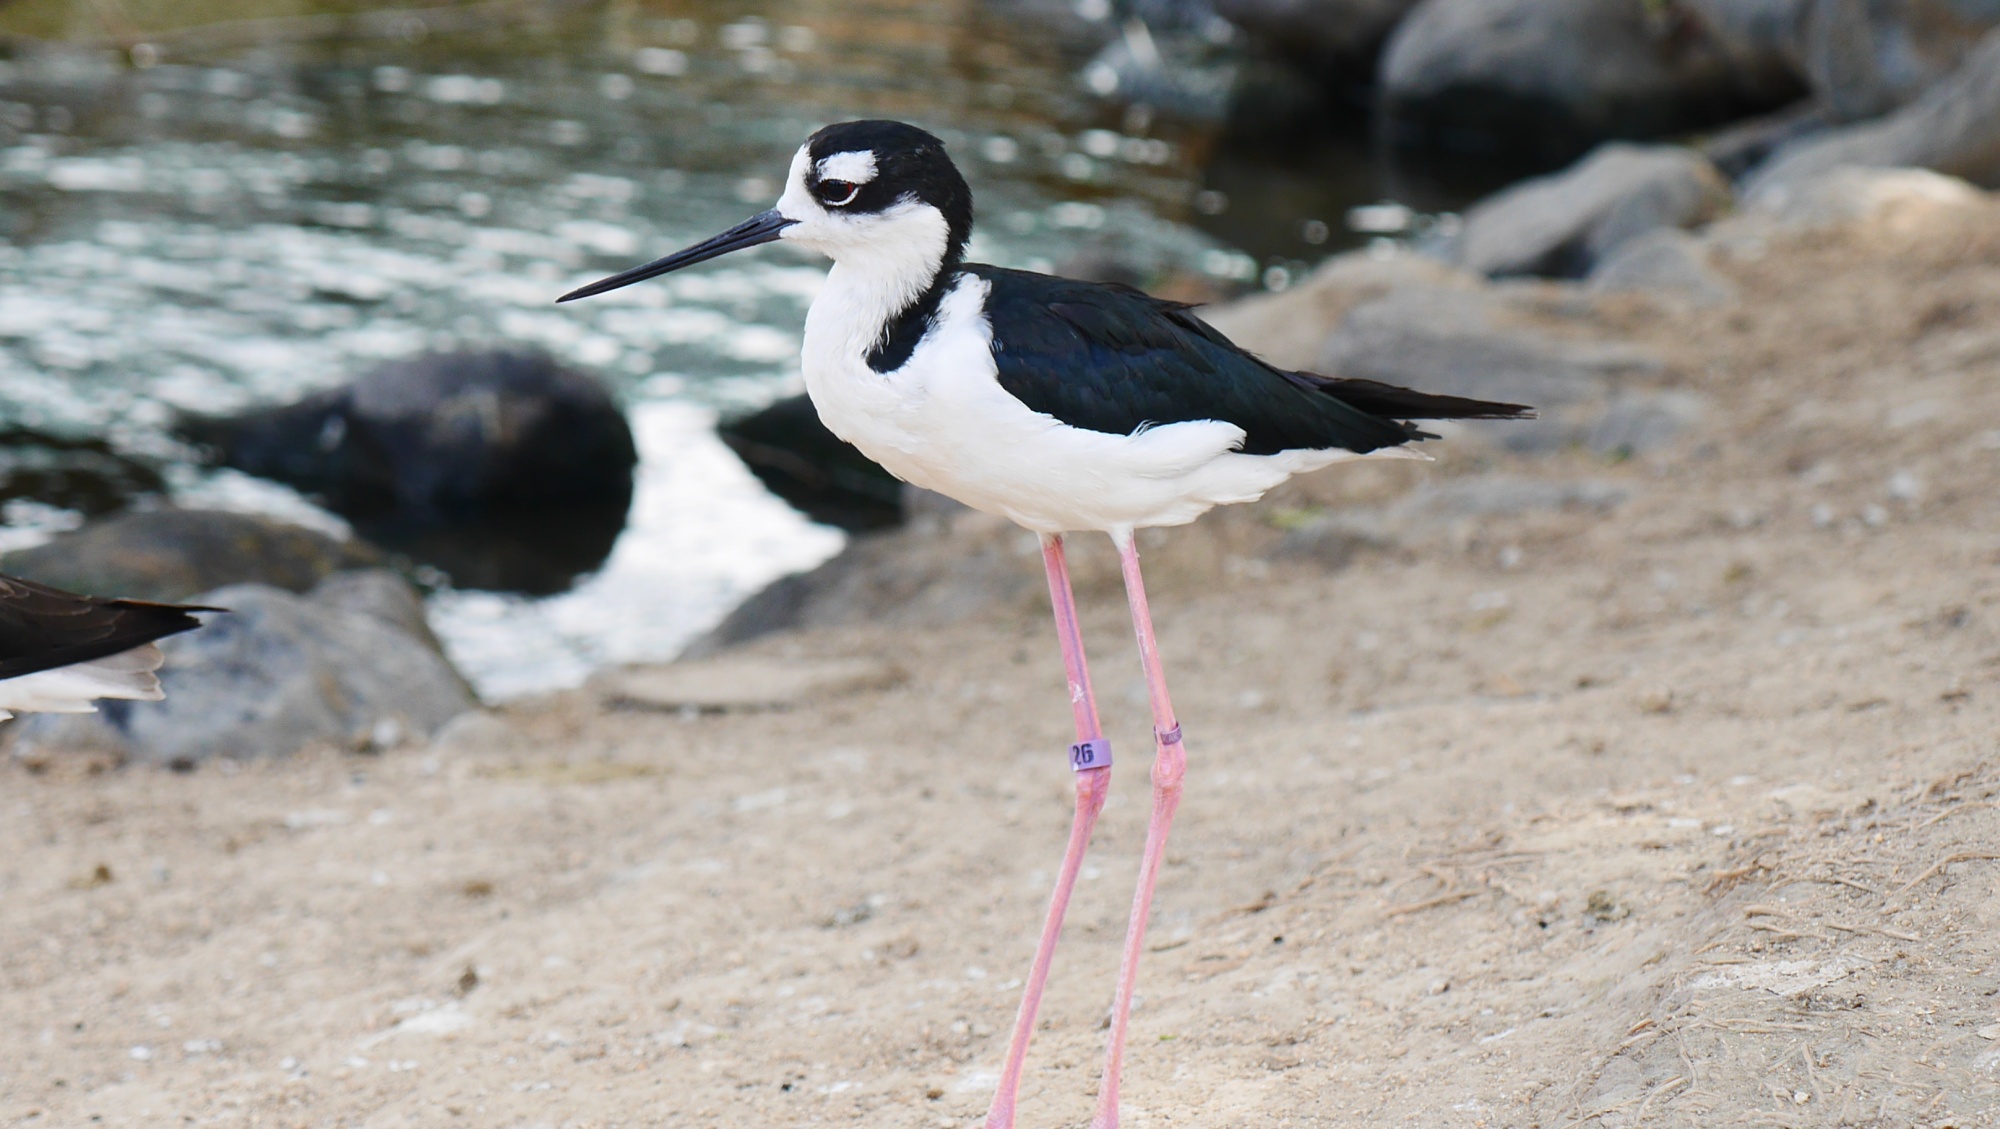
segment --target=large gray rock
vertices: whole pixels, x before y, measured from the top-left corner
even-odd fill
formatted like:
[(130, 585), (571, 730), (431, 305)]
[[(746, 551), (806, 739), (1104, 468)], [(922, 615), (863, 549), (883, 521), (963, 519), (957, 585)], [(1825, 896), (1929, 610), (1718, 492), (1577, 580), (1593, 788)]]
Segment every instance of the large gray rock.
[(426, 736), (476, 702), (466, 684), (436, 648), (401, 626), (414, 594), (388, 598), (384, 587), (400, 579), (343, 579), (305, 597), (263, 584), (237, 584), (201, 594), (198, 601), (230, 610), (209, 618), (204, 628), (161, 641), (167, 659), (160, 675), (166, 698), (159, 702), (106, 701), (93, 715), (31, 715), (13, 725), (10, 746), (18, 757), (40, 759), (76, 752), (109, 754), (117, 760), (184, 765), (219, 756), (237, 759), (284, 756), (316, 743), (363, 749)]
[(1744, 187), (1744, 197), (1753, 201), (1840, 166), (1881, 168), (1907, 166), (1930, 169), (1989, 187), (2000, 187), (2000, 29), (1989, 33), (1957, 70), (1925, 91), (1916, 101), (1879, 120), (1828, 131), (1796, 140), (1779, 148), (1764, 165), (1755, 170)]
[(1501, 297), (1491, 292), (1407, 286), (1353, 308), (1326, 342), (1315, 371), (1377, 380), (1427, 391), (1533, 405), (1540, 417), (1532, 422), (1509, 422), (1503, 427), (1469, 424), (1514, 451), (1545, 451), (1582, 442), (1622, 377), (1657, 374), (1663, 366), (1656, 357), (1620, 343), (1551, 335), (1518, 319)]
[(1453, 248), (1456, 265), (1489, 276), (1526, 275), (1581, 277), (1625, 241), (1661, 228), (1688, 228), (1710, 220), (1728, 205), (1731, 193), (1720, 173), (1699, 153), (1676, 146), (1645, 146), (1615, 142), (1601, 147), (1569, 170), (1520, 183), (1483, 200), (1466, 213), (1464, 230)]
[(73, 591), (179, 603), (205, 590), (238, 583), (264, 583), (295, 592), (307, 591), (334, 572), (379, 565), (381, 554), (362, 542), (340, 541), (318, 532), (265, 517), (227, 512), (171, 509), (119, 514), (62, 535), (47, 544), (0, 556), (0, 570)]
[(1700, 128), (1787, 103), (1802, 92), (1795, 73), (1773, 54), (1732, 49), (1675, 5), (1630, 0), (1423, 0), (1397, 28), (1384, 53), (1380, 73), (1384, 113), (1394, 141), (1564, 160), (1605, 139), (1653, 137)]

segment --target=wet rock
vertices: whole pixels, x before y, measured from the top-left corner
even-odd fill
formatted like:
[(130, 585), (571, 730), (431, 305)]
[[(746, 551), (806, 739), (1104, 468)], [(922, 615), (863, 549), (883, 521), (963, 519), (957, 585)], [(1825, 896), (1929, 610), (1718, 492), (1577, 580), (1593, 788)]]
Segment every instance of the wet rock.
[(0, 428), (0, 502), (23, 499), (95, 517), (121, 509), (140, 497), (162, 493), (165, 485), (157, 469), (119, 452), (102, 439), (62, 437), (21, 428)]
[(1546, 160), (1567, 160), (1603, 139), (1651, 137), (1692, 130), (1789, 103), (1802, 92), (1795, 74), (1772, 56), (1732, 48), (1679, 4), (1650, 4), (1635, 0), (1423, 0), (1395, 30), (1384, 53), (1380, 73), (1385, 123), (1394, 142), (1472, 152), (1536, 153)]
[(229, 614), (211, 617), (202, 630), (164, 639), (163, 702), (106, 702), (92, 715), (32, 715), (13, 726), (10, 747), (15, 756), (42, 760), (76, 751), (114, 751), (125, 761), (186, 765), (218, 756), (239, 759), (286, 756), (310, 745), (331, 744), (354, 749), (381, 748), (424, 737), (475, 703), (463, 680), (435, 648), (378, 613), (355, 614), (356, 584), (341, 582), (303, 597), (265, 584), (235, 584), (200, 594), (201, 601), (230, 609)]
[(722, 423), (716, 430), (722, 439), (771, 491), (811, 518), (855, 533), (896, 526), (902, 519), (902, 483), (855, 448), (827, 430), (807, 395), (785, 398), (753, 414)]
[(1710, 220), (1730, 203), (1729, 189), (1718, 170), (1698, 153), (1678, 146), (1644, 146), (1616, 143), (1601, 147), (1584, 160), (1561, 173), (1526, 181), (1479, 202), (1466, 213), (1464, 230), (1453, 248), (1456, 265), (1489, 276), (1528, 275), (1580, 278), (1627, 240), (1663, 228), (1687, 228)]
[(1884, 118), (1805, 137), (1782, 146), (1750, 176), (1742, 194), (1754, 203), (1775, 193), (1791, 190), (1806, 180), (1842, 166), (1874, 168), (1911, 167), (1933, 170), (1987, 187), (2000, 187), (2000, 30), (1989, 33), (1956, 71), (1927, 89), (1921, 97)]
[(290, 484), (348, 518), (364, 536), (447, 571), (459, 585), (543, 594), (560, 591), (607, 556), (629, 508), (637, 449), (623, 414), (602, 383), (537, 352), (435, 353), (383, 366), (353, 383), (285, 406), (228, 418), (187, 419), (180, 429), (226, 466)]
[(122, 514), (92, 523), (41, 546), (0, 556), (0, 570), (74, 591), (176, 602), (187, 601), (198, 592), (231, 584), (260, 583), (303, 593), (337, 571), (381, 565), (381, 553), (364, 543), (338, 540), (318, 532), (264, 517), (227, 512), (173, 509)]
[(1314, 371), (1372, 379), (1434, 392), (1534, 405), (1541, 417), (1534, 421), (1466, 425), (1514, 451), (1543, 451), (1564, 448), (1582, 440), (1618, 377), (1657, 373), (1663, 365), (1656, 357), (1625, 344), (1551, 335), (1517, 320), (1501, 297), (1491, 292), (1407, 286), (1353, 308), (1327, 340)]
[(1705, 244), (1691, 234), (1675, 229), (1663, 229), (1627, 241), (1595, 267), (1589, 277), (1589, 288), (1596, 293), (1636, 292), (1682, 299), (1691, 304), (1705, 306), (1726, 304), (1737, 297), (1736, 285), (1711, 266)]

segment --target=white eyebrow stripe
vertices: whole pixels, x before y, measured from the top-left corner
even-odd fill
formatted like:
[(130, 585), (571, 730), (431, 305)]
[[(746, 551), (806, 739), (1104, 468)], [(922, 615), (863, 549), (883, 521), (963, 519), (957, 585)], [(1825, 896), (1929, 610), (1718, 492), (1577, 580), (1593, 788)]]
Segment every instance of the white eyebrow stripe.
[(870, 149), (837, 153), (822, 159), (818, 165), (820, 179), (842, 181), (859, 185), (869, 183), (877, 174), (875, 154)]

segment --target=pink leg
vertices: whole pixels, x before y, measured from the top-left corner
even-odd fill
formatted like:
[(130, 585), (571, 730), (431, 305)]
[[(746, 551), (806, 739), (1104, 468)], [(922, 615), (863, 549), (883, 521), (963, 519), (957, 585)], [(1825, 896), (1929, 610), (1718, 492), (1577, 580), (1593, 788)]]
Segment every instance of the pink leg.
[[(988, 1129), (1012, 1129), (1025, 1056), (1063, 921), (1095, 823), (1108, 793), (1111, 772), (1108, 763), (1101, 767), (1076, 771), (1076, 808), (1072, 828), (1044, 926), (1028, 976), (1006, 1058), (986, 1124)], [(1107, 751), (1090, 683), (1062, 539), (1059, 535), (1043, 535), (1041, 539), (1048, 581), (1065, 664), (1079, 747)]]
[(1130, 1011), (1153, 893), (1171, 824), (1181, 796), (1186, 763), (1184, 748), (1162, 670), (1133, 536), (1115, 534), (1154, 719), (1157, 748), (1152, 770), (1153, 804), (1116, 990), (1106, 1063), (1092, 1129), (1117, 1129), (1119, 1090)]

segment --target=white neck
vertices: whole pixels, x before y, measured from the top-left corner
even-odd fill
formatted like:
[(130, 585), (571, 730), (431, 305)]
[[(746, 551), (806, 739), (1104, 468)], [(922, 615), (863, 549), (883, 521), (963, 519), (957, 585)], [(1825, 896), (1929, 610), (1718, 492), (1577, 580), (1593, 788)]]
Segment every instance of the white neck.
[(934, 281), (943, 263), (949, 232), (941, 214), (927, 206), (900, 206), (879, 218), (891, 222), (871, 224), (865, 238), (827, 240), (820, 246), (835, 259), (824, 289), (809, 311), (806, 329), (808, 351), (847, 357), (864, 356), (881, 338), (890, 321), (917, 300)]

